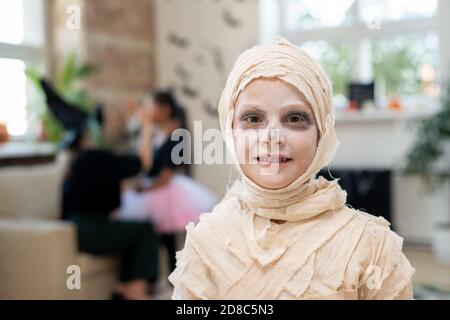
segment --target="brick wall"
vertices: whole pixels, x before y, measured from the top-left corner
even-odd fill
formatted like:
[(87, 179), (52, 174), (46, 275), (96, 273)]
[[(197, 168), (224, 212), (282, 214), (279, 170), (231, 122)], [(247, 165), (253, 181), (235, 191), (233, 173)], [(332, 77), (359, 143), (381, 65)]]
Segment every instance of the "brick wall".
[[(74, 50), (78, 55), (84, 61), (100, 66), (99, 71), (86, 80), (84, 84), (93, 98), (105, 105), (107, 122), (106, 127), (107, 136), (112, 140), (117, 130), (117, 124), (120, 110), (125, 99), (141, 99), (144, 94), (153, 88), (154, 81), (153, 0), (131, 0), (127, 1), (117, 0), (100, 1), (84, 0), (51, 0), (52, 32), (52, 71), (57, 72), (66, 56)], [(79, 6), (81, 15), (81, 29), (69, 29), (67, 25), (67, 19), (71, 16), (67, 11), (72, 5)]]

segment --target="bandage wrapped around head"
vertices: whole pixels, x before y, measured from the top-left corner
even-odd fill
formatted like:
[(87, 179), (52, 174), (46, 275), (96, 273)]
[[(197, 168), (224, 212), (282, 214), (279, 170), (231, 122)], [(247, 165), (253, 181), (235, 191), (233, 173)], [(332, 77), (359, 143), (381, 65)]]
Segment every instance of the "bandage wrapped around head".
[[(383, 264), (386, 282), (383, 290), (367, 290), (373, 298), (382, 292), (383, 296), (396, 297), (407, 288), (407, 295), (411, 297), (410, 280), (414, 270), (401, 255), (401, 238), (393, 238), (386, 226), (380, 227), (378, 221), (345, 208), (346, 194), (335, 181), (315, 177), (319, 170), (331, 162), (335, 154), (338, 143), (335, 132), (331, 84), (320, 65), (307, 54), (281, 38), (275, 44), (254, 47), (240, 55), (230, 74), (219, 104), (220, 125), (228, 149), (241, 176), (211, 213), (203, 215), (198, 226), (188, 225), (185, 250), (180, 257), (179, 265), (169, 279), (175, 285), (174, 298), (229, 299), (242, 298), (279, 299), (286, 297), (291, 299), (359, 297), (367, 294), (363, 290), (364, 281), (360, 281), (364, 266), (378, 259), (370, 252), (385, 257)], [(245, 175), (239, 163), (232, 130), (233, 116), (236, 99), (251, 81), (260, 77), (277, 78), (294, 86), (302, 93), (311, 106), (319, 132), (319, 140), (315, 156), (306, 171), (286, 187), (273, 190), (261, 187)], [(375, 247), (374, 242), (381, 244), (387, 250), (367, 250)]]
[[(314, 192), (319, 184), (325, 184), (324, 180), (315, 178), (317, 173), (331, 162), (335, 154), (338, 144), (334, 126), (335, 117), (332, 102), (332, 85), (320, 64), (304, 51), (282, 38), (278, 38), (275, 44), (257, 46), (243, 52), (238, 58), (228, 78), (219, 103), (219, 117), (223, 137), (236, 167), (240, 174), (244, 197), (255, 205), (273, 209), (287, 206), (298, 201)], [(317, 150), (314, 158), (307, 170), (293, 182), (284, 188), (273, 190), (258, 185), (245, 175), (239, 163), (233, 137), (232, 126), (236, 100), (240, 94), (251, 81), (261, 77), (266, 78), (275, 77), (294, 86), (303, 94), (310, 105), (316, 121), (319, 132), (319, 140)]]

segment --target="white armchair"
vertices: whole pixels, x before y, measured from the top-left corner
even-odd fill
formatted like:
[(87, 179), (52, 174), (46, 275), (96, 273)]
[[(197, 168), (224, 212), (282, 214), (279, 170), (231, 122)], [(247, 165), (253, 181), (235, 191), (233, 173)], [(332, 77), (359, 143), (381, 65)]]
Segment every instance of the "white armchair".
[[(118, 273), (118, 261), (110, 257), (97, 257), (78, 252), (75, 225), (59, 220), (60, 194), (61, 184), (66, 160), (66, 156), (62, 153), (55, 163), (43, 165), (23, 166), (0, 168), (0, 299), (107, 299), (111, 297), (112, 289)], [(81, 270), (81, 290), (71, 290), (67, 288), (66, 282), (69, 275), (66, 271), (69, 265), (78, 265)]]

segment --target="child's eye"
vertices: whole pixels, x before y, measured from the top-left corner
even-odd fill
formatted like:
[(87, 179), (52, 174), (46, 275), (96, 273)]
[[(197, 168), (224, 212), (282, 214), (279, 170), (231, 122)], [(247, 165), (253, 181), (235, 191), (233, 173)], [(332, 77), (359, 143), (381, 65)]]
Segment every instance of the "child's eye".
[(262, 120), (260, 116), (255, 114), (249, 114), (244, 116), (243, 116), (242, 120), (250, 124), (256, 124), (262, 122)]
[(288, 116), (286, 120), (288, 123), (295, 124), (300, 123), (307, 122), (308, 119), (302, 114), (298, 114), (296, 113)]

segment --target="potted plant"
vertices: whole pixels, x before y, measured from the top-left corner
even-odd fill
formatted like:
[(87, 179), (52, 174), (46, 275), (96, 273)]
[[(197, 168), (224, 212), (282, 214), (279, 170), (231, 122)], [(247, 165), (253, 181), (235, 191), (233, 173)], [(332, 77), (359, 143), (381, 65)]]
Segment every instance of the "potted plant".
[[(431, 117), (420, 121), (419, 123), (417, 139), (407, 155), (404, 173), (411, 175), (421, 175), (429, 192), (432, 192), (446, 183), (450, 183), (450, 84), (446, 93), (442, 93), (442, 108)], [(447, 221), (439, 223), (433, 226), (432, 243), (433, 252), (435, 256), (439, 261), (450, 264), (450, 210)]]
[[(88, 64), (78, 62), (76, 56), (73, 52), (67, 58), (57, 76), (54, 84), (59, 94), (68, 102), (81, 109), (89, 112), (95, 107), (95, 103), (90, 99), (86, 91), (79, 86), (81, 80), (90, 75), (98, 69), (95, 66)], [(32, 117), (39, 120), (38, 140), (44, 140), (57, 143), (62, 139), (64, 131), (59, 122), (54, 118), (46, 104), (43, 92), (39, 81), (43, 76), (35, 70), (30, 68), (25, 71), (28, 78), (34, 86), (34, 94), (28, 105), (28, 109)]]

